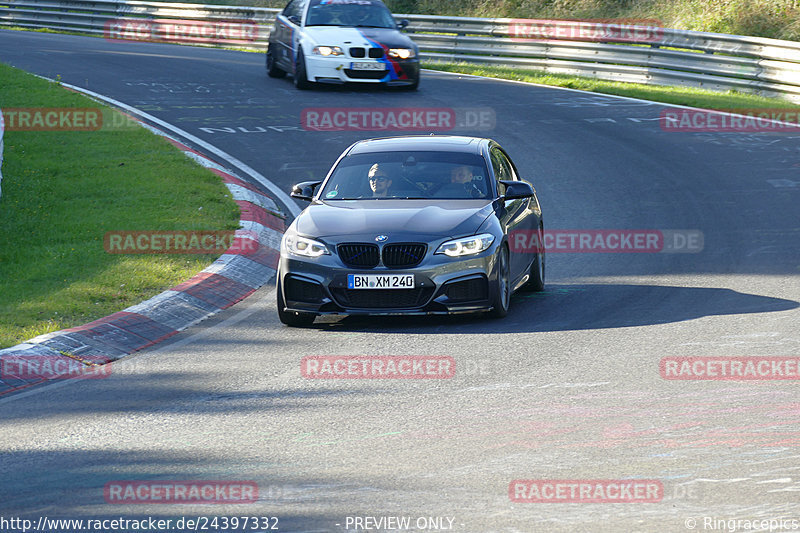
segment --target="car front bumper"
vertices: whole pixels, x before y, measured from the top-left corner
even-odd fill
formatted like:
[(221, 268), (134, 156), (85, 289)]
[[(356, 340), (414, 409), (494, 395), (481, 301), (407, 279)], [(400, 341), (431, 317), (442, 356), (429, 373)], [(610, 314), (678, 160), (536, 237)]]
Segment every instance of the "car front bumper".
[[(496, 246), (476, 256), (462, 259), (434, 255), (427, 257), (420, 266), (412, 268), (392, 269), (381, 267), (370, 269), (351, 268), (343, 265), (336, 256), (324, 256), (315, 260), (307, 260), (281, 254), (278, 273), (278, 290), (281, 290), (286, 310), (318, 314), (379, 315), (450, 314), (475, 312), (491, 310), (496, 277)], [(415, 274), (415, 289), (347, 289), (347, 274)]]
[[(379, 83), (387, 85), (411, 85), (419, 78), (420, 68), (418, 59), (383, 61), (371, 59), (356, 59), (340, 57), (305, 55), (307, 77), (309, 81), (321, 83)], [(367, 70), (354, 70), (350, 69), (352, 62), (365, 62), (385, 65), (386, 69), (381, 71)]]

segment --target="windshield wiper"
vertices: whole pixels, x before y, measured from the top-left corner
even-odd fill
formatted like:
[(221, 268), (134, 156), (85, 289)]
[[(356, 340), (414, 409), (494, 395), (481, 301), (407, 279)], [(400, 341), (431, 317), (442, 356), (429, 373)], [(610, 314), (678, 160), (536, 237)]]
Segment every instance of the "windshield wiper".
[(324, 201), (332, 201), (355, 200), (428, 200), (432, 198), (426, 197), (410, 197), (412, 196), (404, 197), (391, 196), (385, 197), (377, 197), (366, 196), (362, 197), (347, 197), (325, 198)]

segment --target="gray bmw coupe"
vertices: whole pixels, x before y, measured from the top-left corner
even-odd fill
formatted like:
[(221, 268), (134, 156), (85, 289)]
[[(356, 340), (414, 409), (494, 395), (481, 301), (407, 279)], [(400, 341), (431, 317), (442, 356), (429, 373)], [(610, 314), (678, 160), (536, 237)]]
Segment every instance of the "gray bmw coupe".
[(453, 136), (404, 136), (359, 141), (345, 150), (323, 181), (305, 182), (294, 185), (291, 196), (311, 202), (291, 224), (283, 236), (277, 278), (277, 310), (282, 323), (292, 326), (308, 326), (320, 314), (443, 314), (483, 312), (498, 318), (507, 315), (511, 295), (516, 289), (544, 290), (544, 247), (519, 246), (519, 242), (542, 242), (543, 224), (539, 201), (531, 184), (521, 179), (514, 164), (498, 143), (490, 139)]

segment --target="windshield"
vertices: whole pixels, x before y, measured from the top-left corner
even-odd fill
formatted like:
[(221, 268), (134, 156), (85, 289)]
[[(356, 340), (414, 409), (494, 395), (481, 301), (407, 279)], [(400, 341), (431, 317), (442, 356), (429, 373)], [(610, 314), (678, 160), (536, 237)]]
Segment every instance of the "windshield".
[(484, 160), (480, 155), (454, 152), (409, 152), (383, 152), (355, 155), (342, 159), (327, 182), (321, 194), (322, 200), (387, 199), (427, 199), (431, 198), (452, 199), (489, 199), (488, 173)]
[(348, 26), (363, 27), (396, 28), (396, 23), (390, 12), (383, 3), (370, 0), (312, 0), (306, 20), (306, 26)]

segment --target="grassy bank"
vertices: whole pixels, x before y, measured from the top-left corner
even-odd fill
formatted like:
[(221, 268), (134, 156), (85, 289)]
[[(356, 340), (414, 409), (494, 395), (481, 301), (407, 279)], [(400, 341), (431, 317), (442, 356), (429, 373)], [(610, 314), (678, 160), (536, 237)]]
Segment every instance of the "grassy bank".
[(396, 12), (488, 17), (578, 19), (617, 18), (643, 18), (660, 20), (664, 27), (745, 35), (752, 35), (800, 41), (800, 3), (795, 0), (463, 0), (457, 3), (450, 0), (387, 0), (387, 4)]
[[(664, 27), (777, 38), (791, 40), (800, 40), (800, 3), (796, 0), (462, 0), (458, 2), (451, 0), (384, 0), (394, 13), (487, 17), (571, 19), (642, 18), (659, 20)], [(287, 2), (283, 0), (190, 0), (199, 3), (283, 8)]]
[(6, 347), (42, 333), (79, 325), (139, 302), (192, 276), (216, 258), (208, 255), (114, 255), (104, 252), (103, 237), (108, 230), (228, 230), (238, 228), (238, 209), (218, 177), (194, 163), (165, 140), (140, 127), (125, 125), (124, 117), (88, 98), (0, 63), (0, 108), (102, 108), (106, 125), (112, 117), (116, 128), (104, 127), (97, 131), (6, 131), (0, 217), (0, 347)]

